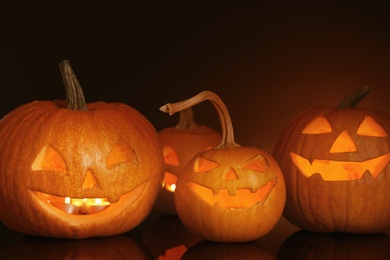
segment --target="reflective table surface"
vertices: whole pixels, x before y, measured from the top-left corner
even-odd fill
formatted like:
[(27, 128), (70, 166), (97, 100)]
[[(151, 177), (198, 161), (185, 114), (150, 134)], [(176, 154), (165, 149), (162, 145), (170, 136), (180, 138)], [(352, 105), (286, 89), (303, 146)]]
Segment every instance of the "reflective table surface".
[(167, 216), (152, 212), (139, 226), (124, 234), (110, 237), (75, 240), (48, 238), (25, 235), (13, 231), (0, 224), (0, 259), (172, 259), (305, 259), (390, 259), (390, 233), (359, 235), (336, 233), (316, 233), (301, 230), (282, 217), (276, 226), (266, 235), (254, 241), (243, 243), (216, 243), (204, 240), (185, 229), (177, 216)]

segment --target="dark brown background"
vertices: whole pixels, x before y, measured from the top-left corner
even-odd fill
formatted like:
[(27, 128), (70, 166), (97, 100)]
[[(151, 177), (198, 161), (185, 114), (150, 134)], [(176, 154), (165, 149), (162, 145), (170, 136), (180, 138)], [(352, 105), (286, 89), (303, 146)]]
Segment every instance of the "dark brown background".
[[(238, 1), (234, 4), (211, 1), (204, 2), (168, 1), (123, 1), (119, 3), (104, 1), (26, 1), (22, 3), (14, 1), (1, 1), (0, 6), (0, 115), (3, 116), (16, 107), (34, 100), (65, 99), (65, 94), (57, 64), (68, 58), (82, 86), (88, 102), (101, 100), (127, 103), (143, 113), (155, 126), (157, 130), (177, 123), (177, 116), (170, 117), (157, 110), (165, 103), (183, 100), (205, 89), (212, 90), (222, 98), (230, 111), (235, 131), (236, 141), (242, 145), (255, 146), (271, 152), (283, 127), (292, 117), (308, 107), (317, 106), (334, 106), (351, 91), (362, 86), (369, 86), (374, 89), (360, 105), (390, 112), (390, 13), (384, 2), (346, 3), (339, 1), (275, 1), (271, 3)], [(201, 103), (194, 109), (197, 123), (209, 125), (219, 131), (219, 122), (213, 107), (207, 103)], [(268, 237), (272, 248), (276, 249), (285, 238), (298, 229), (283, 219)], [(9, 231), (3, 227), (4, 235)]]

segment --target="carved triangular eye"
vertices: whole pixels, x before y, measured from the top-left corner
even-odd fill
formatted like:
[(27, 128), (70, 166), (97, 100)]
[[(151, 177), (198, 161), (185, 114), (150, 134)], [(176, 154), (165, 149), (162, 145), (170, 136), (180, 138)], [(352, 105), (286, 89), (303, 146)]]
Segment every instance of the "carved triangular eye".
[(196, 161), (194, 165), (194, 171), (200, 173), (204, 173), (216, 168), (220, 165), (218, 162), (204, 158), (203, 156), (199, 156)]
[(179, 160), (177, 155), (175, 151), (172, 147), (168, 146), (164, 146), (163, 149), (164, 160), (166, 164), (175, 166), (179, 166)]
[(255, 156), (242, 163), (240, 166), (241, 169), (249, 169), (260, 172), (268, 172), (268, 162), (265, 157), (259, 154)]
[(111, 152), (108, 158), (107, 165), (108, 168), (112, 168), (120, 164), (125, 163), (132, 163), (139, 164), (136, 154), (134, 150), (123, 138), (119, 138), (118, 140), (111, 151)]
[(386, 137), (388, 136), (385, 130), (370, 116), (366, 116), (365, 118), (360, 125), (357, 131), (357, 134), (363, 136), (382, 137)]
[(313, 120), (303, 129), (302, 134), (316, 134), (331, 133), (332, 131), (331, 125), (327, 119), (323, 117), (318, 117)]
[(32, 165), (32, 170), (35, 171), (45, 170), (60, 171), (64, 173), (66, 173), (66, 164), (63, 158), (56, 149), (49, 145), (46, 146), (42, 148), (42, 149), (37, 156), (33, 164)]

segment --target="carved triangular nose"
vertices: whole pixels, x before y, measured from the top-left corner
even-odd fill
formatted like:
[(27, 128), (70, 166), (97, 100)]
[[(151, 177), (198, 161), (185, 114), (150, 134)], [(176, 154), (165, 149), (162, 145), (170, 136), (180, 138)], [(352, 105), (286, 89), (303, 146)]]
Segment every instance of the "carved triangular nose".
[(343, 131), (337, 138), (331, 148), (330, 153), (352, 152), (356, 152), (357, 150), (357, 148), (351, 136), (345, 131)]
[(224, 180), (234, 180), (238, 179), (238, 177), (235, 171), (231, 166), (229, 170), (226, 174), (225, 173)]
[(82, 186), (82, 189), (92, 188), (93, 187), (100, 188), (100, 186), (96, 178), (93, 173), (89, 168), (88, 170)]

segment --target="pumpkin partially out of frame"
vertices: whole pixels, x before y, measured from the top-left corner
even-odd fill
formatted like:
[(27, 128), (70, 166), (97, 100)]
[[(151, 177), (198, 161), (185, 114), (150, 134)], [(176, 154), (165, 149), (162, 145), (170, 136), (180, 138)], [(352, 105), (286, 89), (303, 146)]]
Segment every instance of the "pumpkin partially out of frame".
[(214, 148), (221, 143), (221, 135), (213, 129), (204, 125), (199, 125), (194, 121), (193, 110), (191, 107), (184, 110), (180, 111), (180, 118), (178, 124), (173, 127), (167, 127), (157, 132), (163, 148), (164, 161), (166, 169), (162, 189), (155, 204), (155, 209), (162, 214), (173, 215), (177, 214), (174, 203), (174, 195), (177, 179), (179, 176), (181, 171), (194, 155), (202, 151)]
[(234, 141), (233, 128), (227, 108), (219, 97), (211, 91), (204, 91), (193, 97), (173, 104), (169, 103), (159, 108), (164, 112), (172, 114), (209, 99), (217, 110), (220, 119), (222, 132), (222, 143), (215, 148), (201, 152), (195, 155), (180, 173), (174, 197), (177, 214), (185, 227), (207, 240), (219, 242), (244, 242), (254, 240), (266, 234), (276, 225), (282, 213), (285, 201), (285, 185), (281, 171), (274, 158), (265, 151), (255, 147), (241, 146)]
[(86, 104), (81, 88), (68, 62), (64, 61), (60, 66), (67, 92), (67, 101), (36, 101), (23, 105), (12, 111), (0, 121), (0, 215), (0, 219), (10, 228), (19, 232), (34, 235), (65, 238), (82, 238), (114, 235), (126, 232), (138, 225), (149, 214), (160, 190), (164, 171), (164, 161), (156, 130), (144, 116), (133, 108), (122, 103), (95, 102)]
[(274, 156), (281, 168), (285, 178), (287, 191), (287, 199), (284, 214), (290, 221), (302, 228), (318, 232), (331, 232), (335, 231), (355, 233), (371, 233), (382, 232), (390, 229), (390, 137), (390, 116), (382, 112), (355, 107), (368, 92), (370, 88), (362, 88), (348, 96), (336, 107), (308, 109), (299, 115), (288, 124), (279, 139), (275, 147)]

